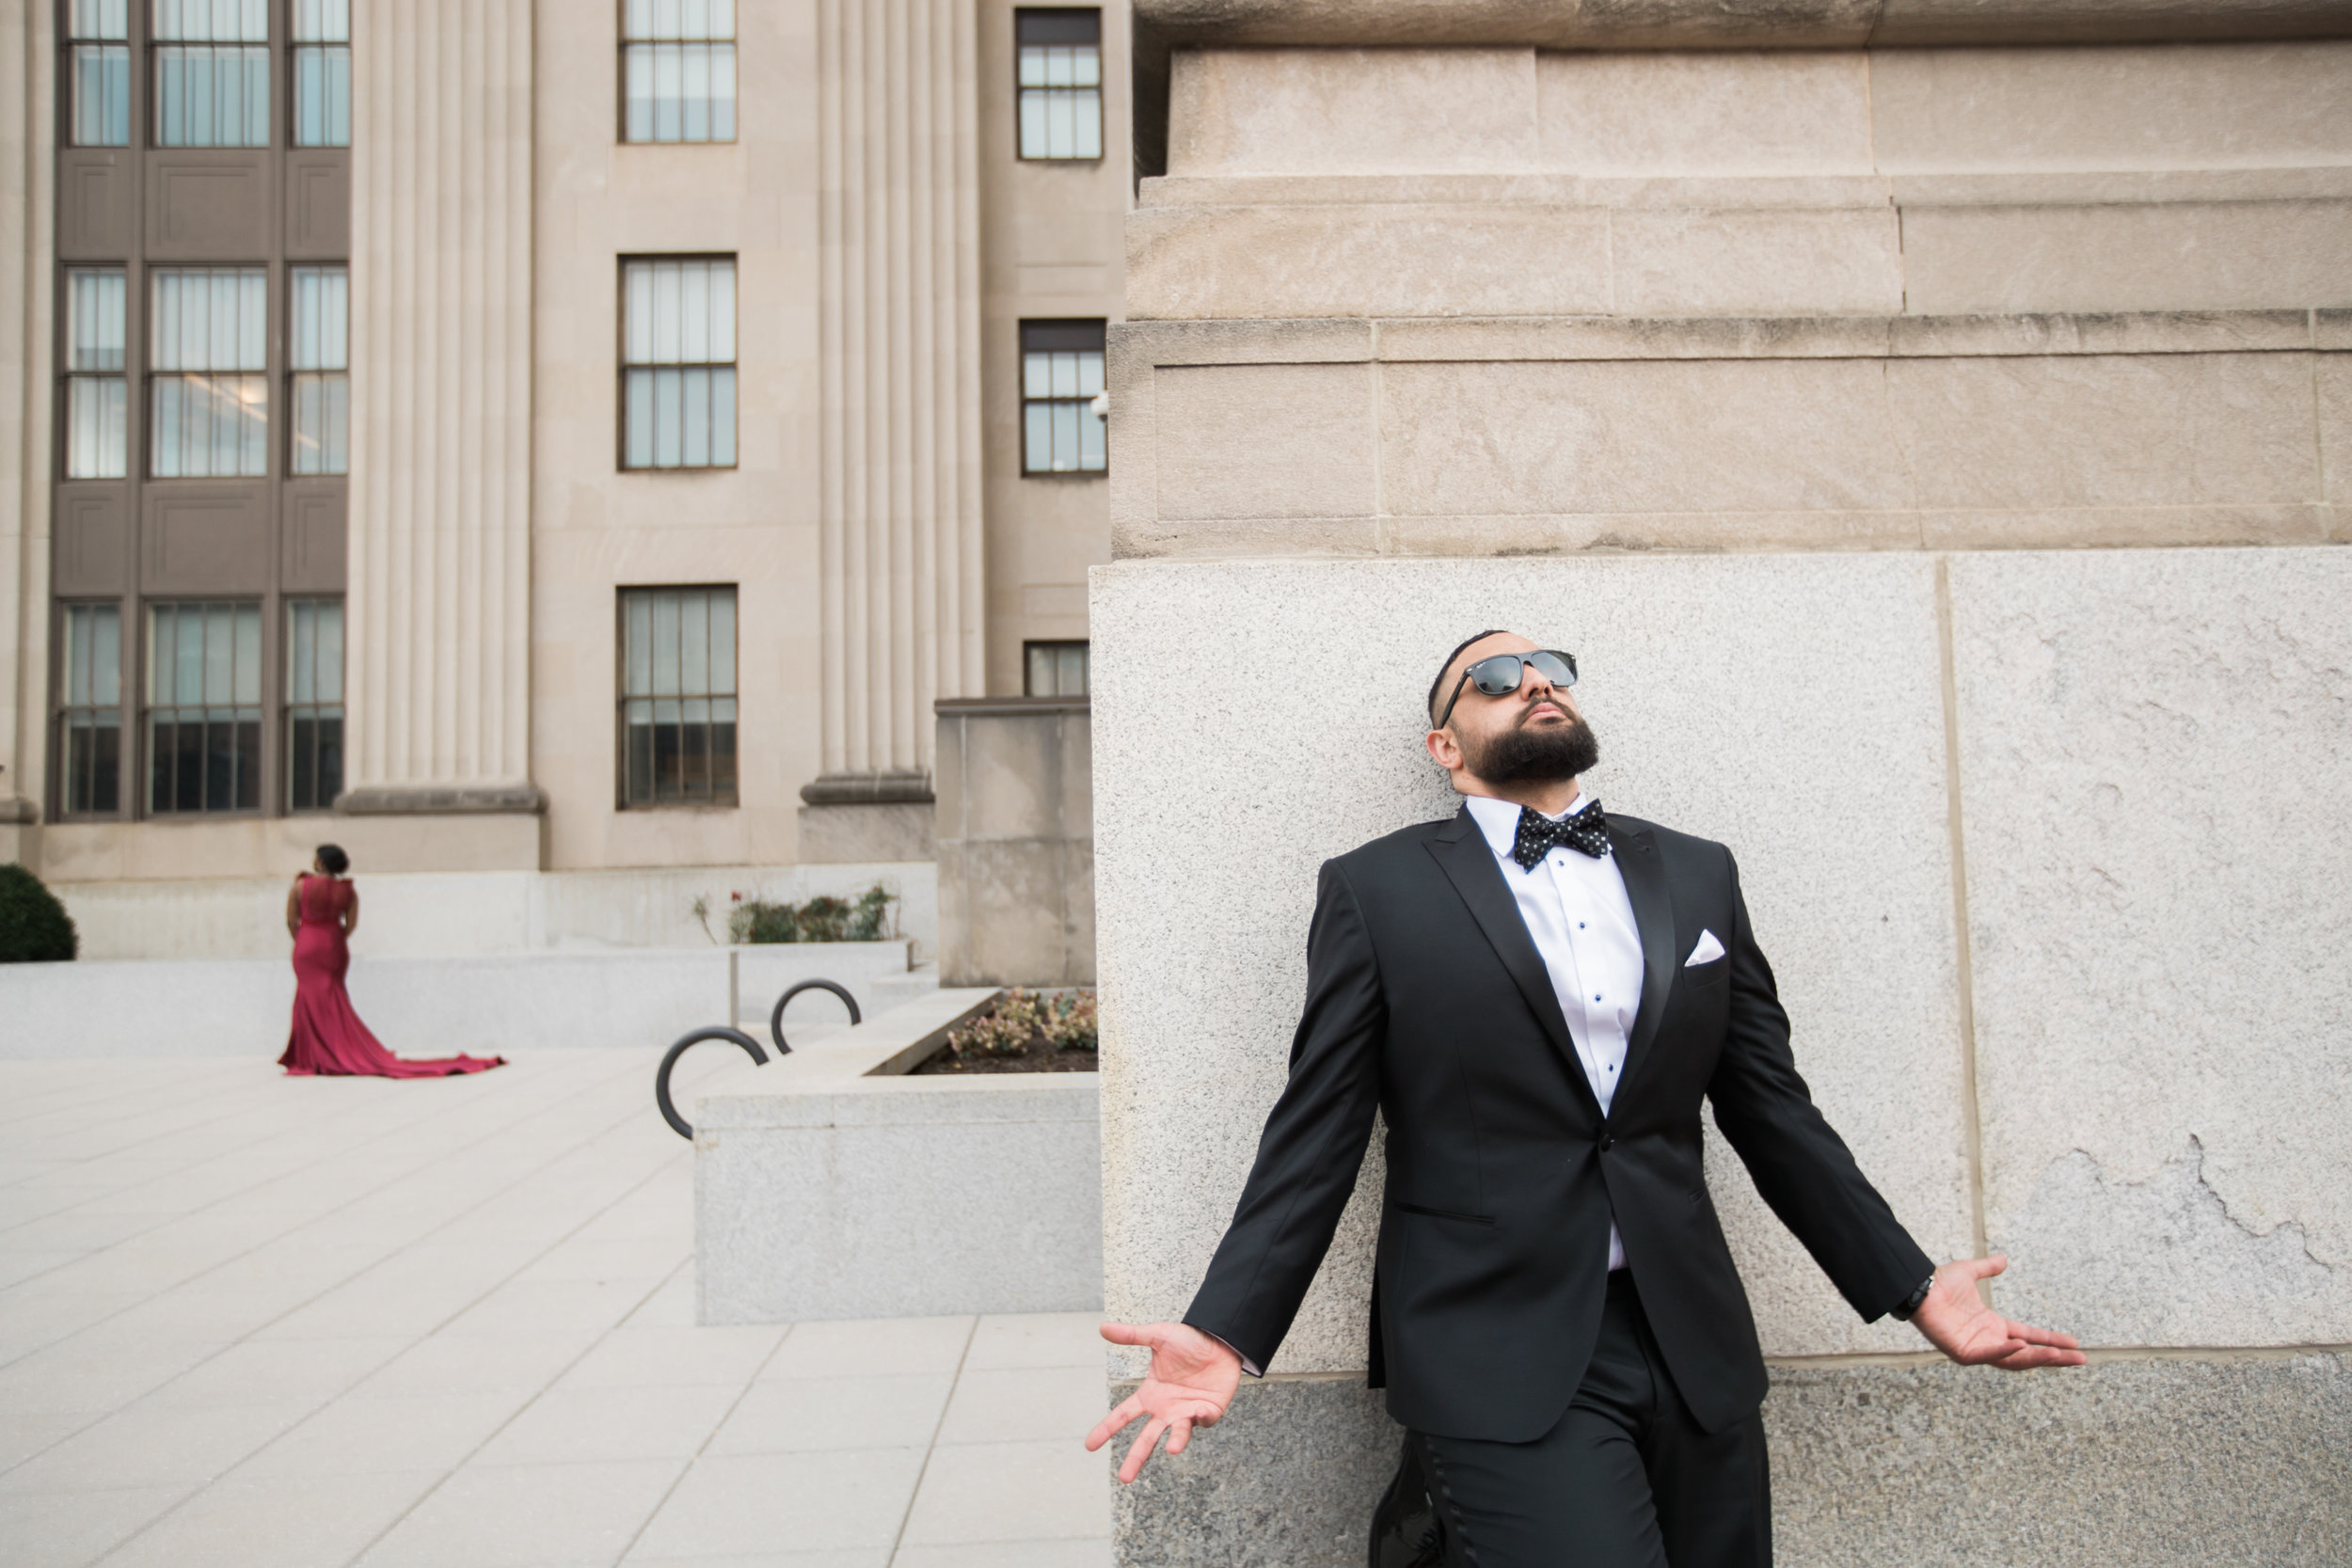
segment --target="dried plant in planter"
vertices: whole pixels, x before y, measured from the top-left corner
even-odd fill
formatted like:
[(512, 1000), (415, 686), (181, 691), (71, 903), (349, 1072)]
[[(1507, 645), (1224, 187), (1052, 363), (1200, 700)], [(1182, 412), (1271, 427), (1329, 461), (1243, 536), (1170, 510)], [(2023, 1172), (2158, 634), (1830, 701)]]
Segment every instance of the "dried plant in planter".
[[(799, 904), (735, 895), (727, 924), (730, 942), (743, 944), (880, 941), (889, 936), (888, 911), (897, 898), (882, 883), (877, 882), (852, 901), (820, 894)], [(707, 912), (699, 899), (694, 910), (698, 919)]]
[(1095, 996), (1089, 990), (1042, 994), (1021, 987), (1007, 991), (991, 1012), (950, 1033), (946, 1049), (915, 1069), (919, 1073), (1093, 1070), (1098, 1034)]

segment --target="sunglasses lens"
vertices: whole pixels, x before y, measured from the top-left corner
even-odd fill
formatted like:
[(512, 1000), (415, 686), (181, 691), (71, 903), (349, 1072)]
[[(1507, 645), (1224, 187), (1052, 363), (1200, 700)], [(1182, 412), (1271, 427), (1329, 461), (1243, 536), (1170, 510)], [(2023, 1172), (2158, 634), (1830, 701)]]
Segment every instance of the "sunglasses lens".
[(1549, 683), (1557, 688), (1566, 688), (1575, 685), (1577, 674), (1572, 658), (1560, 653), (1545, 650), (1526, 656), (1526, 659)]
[(1520, 684), (1521, 659), (1518, 655), (1502, 655), (1479, 661), (1470, 668), (1470, 676), (1476, 689), (1487, 696), (1501, 696), (1516, 690)]

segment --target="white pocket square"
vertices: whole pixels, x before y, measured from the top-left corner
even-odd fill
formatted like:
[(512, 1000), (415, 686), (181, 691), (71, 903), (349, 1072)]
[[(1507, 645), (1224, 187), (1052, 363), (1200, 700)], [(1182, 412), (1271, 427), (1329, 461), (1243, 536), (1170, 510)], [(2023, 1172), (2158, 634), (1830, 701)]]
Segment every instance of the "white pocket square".
[(1686, 959), (1684, 967), (1693, 967), (1712, 962), (1724, 957), (1725, 950), (1711, 930), (1703, 928), (1697, 942), (1690, 957)]

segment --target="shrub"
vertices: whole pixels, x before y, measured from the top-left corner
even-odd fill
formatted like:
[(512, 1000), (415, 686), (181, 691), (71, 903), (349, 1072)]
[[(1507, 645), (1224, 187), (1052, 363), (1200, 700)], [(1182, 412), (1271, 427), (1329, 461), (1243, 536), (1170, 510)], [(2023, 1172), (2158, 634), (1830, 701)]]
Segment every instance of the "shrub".
[(0, 962), (70, 961), (78, 956), (77, 931), (59, 900), (40, 879), (19, 863), (0, 864)]
[(1041, 1037), (1057, 1051), (1096, 1050), (1098, 1037), (1095, 996), (1091, 990), (1074, 990), (1046, 996), (1016, 987), (1006, 993), (990, 1013), (949, 1034), (949, 1049), (957, 1054), (1020, 1056), (1032, 1049)]
[(1047, 999), (1041, 1029), (1046, 1038), (1059, 1051), (1098, 1050), (1099, 1035), (1096, 994), (1091, 990), (1075, 990)]
[(897, 896), (879, 881), (852, 901), (831, 895), (817, 895), (797, 906), (786, 901), (737, 896), (728, 919), (729, 941), (736, 943), (779, 943), (878, 941), (888, 936), (888, 909)]

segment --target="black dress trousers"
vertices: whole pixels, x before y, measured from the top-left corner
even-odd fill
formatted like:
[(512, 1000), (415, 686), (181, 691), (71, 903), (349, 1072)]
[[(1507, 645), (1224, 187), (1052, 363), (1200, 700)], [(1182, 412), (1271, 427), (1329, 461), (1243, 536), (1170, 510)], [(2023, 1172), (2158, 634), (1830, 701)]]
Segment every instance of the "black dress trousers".
[(1555, 1426), (1534, 1442), (1509, 1443), (1411, 1433), (1407, 1441), (1449, 1538), (1447, 1557), (1466, 1568), (1768, 1568), (1772, 1559), (1768, 1458), (1760, 1413), (1753, 1413), (1710, 1435), (1690, 1415), (1660, 1354), (1628, 1271), (1610, 1275), (1598, 1344), (1576, 1394)]

